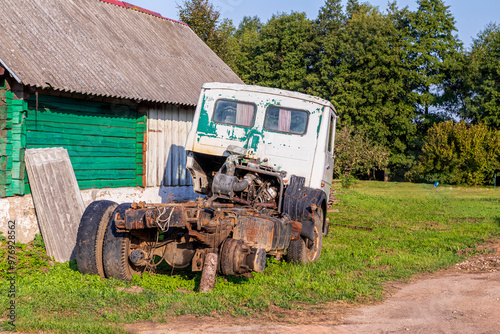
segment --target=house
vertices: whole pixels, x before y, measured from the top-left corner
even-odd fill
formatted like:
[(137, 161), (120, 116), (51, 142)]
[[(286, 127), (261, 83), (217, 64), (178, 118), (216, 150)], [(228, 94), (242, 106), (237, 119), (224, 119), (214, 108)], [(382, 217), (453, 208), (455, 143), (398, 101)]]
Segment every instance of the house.
[(0, 22), (2, 30), (0, 34), (0, 231), (5, 231), (7, 222), (15, 219), (22, 232), (18, 241), (28, 241), (37, 231), (36, 221), (24, 164), (24, 153), (27, 148), (62, 147), (67, 148), (85, 203), (101, 198), (115, 198), (118, 202), (136, 200), (162, 201), (173, 191), (190, 194), (191, 177), (185, 168), (184, 144), (193, 116), (202, 84), (208, 82), (243, 83), (236, 74), (202, 42), (187, 25), (122, 1), (112, 0), (3, 0), (0, 4)]

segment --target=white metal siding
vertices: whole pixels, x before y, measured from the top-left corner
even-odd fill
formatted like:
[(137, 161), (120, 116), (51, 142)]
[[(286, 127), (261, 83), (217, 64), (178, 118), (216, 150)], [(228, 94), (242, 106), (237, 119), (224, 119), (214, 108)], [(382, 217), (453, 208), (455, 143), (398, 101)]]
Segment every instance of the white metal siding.
[(160, 186), (162, 182), (164, 186), (185, 186), (192, 185), (192, 180), (190, 175), (186, 168), (185, 142), (194, 116), (195, 107), (185, 107), (168, 104), (148, 109), (147, 135), (146, 176), (146, 186)]

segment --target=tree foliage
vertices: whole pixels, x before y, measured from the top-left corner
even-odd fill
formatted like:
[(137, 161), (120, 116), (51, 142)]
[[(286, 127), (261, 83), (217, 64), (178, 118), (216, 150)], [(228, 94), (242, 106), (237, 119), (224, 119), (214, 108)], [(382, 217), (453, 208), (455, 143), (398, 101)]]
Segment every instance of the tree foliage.
[(254, 83), (258, 81), (259, 73), (256, 69), (255, 59), (259, 51), (260, 34), (263, 25), (258, 17), (251, 17), (245, 16), (235, 32), (233, 39), (237, 46), (237, 51), (235, 54), (235, 60), (233, 68), (243, 81), (247, 83)]
[(358, 6), (356, 11), (350, 14), (340, 35), (341, 45), (333, 50), (325, 52), (324, 64), (330, 64), (331, 69), (321, 78), (325, 85), (330, 89), (328, 98), (332, 100), (341, 115), (342, 123), (353, 126), (367, 135), (369, 139), (382, 145), (390, 151), (393, 164), (406, 160), (406, 153), (416, 131), (416, 126), (413, 121), (415, 114), (410, 93), (405, 85), (405, 77), (407, 73), (407, 68), (402, 58), (401, 41), (398, 37), (398, 33), (392, 21), (373, 7), (364, 4)]
[(258, 43), (255, 44), (256, 49), (254, 54), (255, 72), (252, 78), (252, 83), (263, 86), (279, 88), (304, 92), (307, 90), (306, 79), (310, 62), (310, 56), (314, 46), (313, 39), (314, 33), (312, 23), (306, 16), (305, 13), (297, 13), (293, 12), (290, 14), (284, 14), (274, 15), (262, 28), (260, 32)]
[[(468, 138), (469, 131), (493, 138), (486, 126), (496, 129), (500, 127), (500, 26), (490, 24), (476, 39), (470, 52), (465, 52), (461, 42), (456, 35), (455, 20), (446, 0), (416, 0), (418, 7), (414, 12), (407, 7), (399, 8), (396, 2), (390, 3), (385, 12), (358, 0), (326, 0), (315, 19), (308, 19), (305, 13), (278, 13), (264, 23), (257, 17), (245, 17), (236, 30), (230, 21), (221, 19), (218, 11), (206, 0), (184, 0), (183, 6), (179, 6), (180, 16), (222, 59), (226, 61), (245, 83), (304, 92), (330, 100), (340, 115), (341, 133), (337, 145), (349, 145), (352, 156), (341, 155), (337, 159), (341, 174), (348, 170), (358, 175), (366, 175), (375, 168), (388, 168), (392, 175), (432, 178), (436, 175), (450, 182), (473, 184), (480, 184), (487, 181), (490, 170), (476, 169), (458, 158), (447, 160), (447, 154), (430, 153), (432, 135), (447, 133), (453, 145), (477, 145), (478, 151), (486, 148), (483, 141), (470, 139), (467, 144), (459, 138)], [(476, 124), (483, 123), (480, 130), (474, 126), (470, 128), (461, 123), (456, 127), (448, 121), (458, 117)], [(371, 151), (381, 155), (383, 163), (366, 153), (361, 154), (363, 147), (354, 149), (354, 145), (369, 146)], [(364, 166), (358, 159), (367, 159)], [(468, 157), (468, 162), (479, 159)], [(426, 159), (416, 161), (420, 155)]]
[(438, 180), (442, 182), (451, 184), (482, 185), (492, 182), (495, 170), (500, 169), (500, 131), (490, 129), (484, 124), (468, 124), (463, 121), (456, 123), (450, 121), (436, 124), (431, 127), (425, 139), (425, 143), (423, 147), (421, 160), (413, 176), (432, 181)]
[(417, 0), (418, 8), (416, 12), (411, 12), (408, 19), (411, 47), (407, 55), (414, 76), (412, 83), (414, 91), (418, 93), (419, 98), (416, 106), (418, 111), (426, 117), (431, 108), (437, 108), (445, 104), (444, 97), (448, 96), (446, 92), (453, 86), (454, 80), (461, 69), (459, 61), (462, 54), (462, 44), (453, 33), (456, 29), (455, 20), (448, 5), (447, 7), (442, 0)]
[(470, 67), (470, 73), (469, 80), (471, 95), (467, 100), (468, 108), (463, 111), (461, 115), (475, 123), (484, 122), (494, 128), (500, 128), (500, 25), (490, 24), (478, 36), (474, 41), (472, 50), (469, 55)]
[(235, 49), (231, 38), (234, 33), (234, 27), (231, 20), (225, 19), (221, 20), (219, 11), (215, 9), (209, 0), (184, 0), (183, 4), (177, 6), (180, 20), (187, 24), (220, 58), (230, 64), (234, 62)]

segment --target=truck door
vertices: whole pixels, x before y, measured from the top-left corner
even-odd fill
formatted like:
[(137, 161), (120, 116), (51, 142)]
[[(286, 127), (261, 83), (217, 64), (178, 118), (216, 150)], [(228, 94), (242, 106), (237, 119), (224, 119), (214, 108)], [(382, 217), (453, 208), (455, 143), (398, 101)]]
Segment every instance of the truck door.
[(328, 134), (326, 138), (327, 142), (325, 147), (327, 148), (325, 154), (325, 169), (323, 174), (323, 178), (322, 180), (325, 185), (323, 188), (328, 197), (333, 176), (334, 156), (335, 129), (336, 127), (336, 116), (330, 108), (329, 112), (328, 125)]

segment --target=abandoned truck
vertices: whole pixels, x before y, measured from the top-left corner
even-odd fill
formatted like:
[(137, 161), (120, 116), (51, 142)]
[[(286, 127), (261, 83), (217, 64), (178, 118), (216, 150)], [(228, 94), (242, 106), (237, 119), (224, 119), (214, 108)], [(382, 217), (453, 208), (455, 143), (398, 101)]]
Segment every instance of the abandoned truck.
[(190, 266), (193, 271), (203, 271), (205, 255), (212, 253), (219, 255), (215, 270), (224, 275), (250, 276), (252, 272), (263, 272), (268, 255), (300, 263), (314, 262), (320, 257), (323, 237), (328, 231), (326, 212), (333, 171), (335, 130), (337, 113), (329, 101), (299, 93), (270, 88), (236, 84), (208, 83), (203, 86), (191, 129), (186, 142), (187, 167), (192, 176), (194, 191), (203, 195), (198, 200), (182, 203), (147, 204), (143, 202), (119, 205), (111, 201), (95, 201), (88, 206), (82, 217), (77, 236), (76, 257), (79, 270), (84, 273), (130, 280), (133, 274), (154, 268), (164, 259), (171, 267), (182, 268)]

